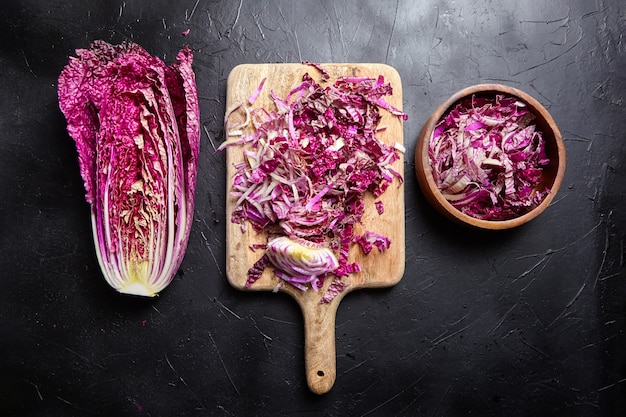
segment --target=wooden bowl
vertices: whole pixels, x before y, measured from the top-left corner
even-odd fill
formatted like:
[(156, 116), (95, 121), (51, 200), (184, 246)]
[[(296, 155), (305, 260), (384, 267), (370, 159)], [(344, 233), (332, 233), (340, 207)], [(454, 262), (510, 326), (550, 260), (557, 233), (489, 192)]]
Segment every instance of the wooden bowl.
[[(508, 86), (497, 84), (480, 84), (465, 88), (452, 95), (440, 105), (436, 109), (428, 119), (421, 130), (415, 152), (415, 162), (417, 178), (421, 188), (427, 199), (434, 207), (446, 217), (456, 222), (483, 229), (509, 229), (522, 225), (535, 218), (547, 208), (555, 196), (561, 184), (565, 169), (566, 163), (565, 149), (560, 131), (547, 110), (535, 99), (522, 91)], [(472, 217), (460, 211), (447, 201), (438, 188), (433, 177), (428, 151), (429, 143), (436, 125), (458, 102), (472, 95), (494, 97), (498, 93), (516, 97), (525, 104), (534, 115), (537, 129), (541, 131), (546, 145), (546, 151), (550, 161), (549, 165), (543, 169), (542, 176), (538, 189), (549, 188), (551, 191), (540, 204), (530, 211), (517, 217), (505, 220), (484, 220)]]

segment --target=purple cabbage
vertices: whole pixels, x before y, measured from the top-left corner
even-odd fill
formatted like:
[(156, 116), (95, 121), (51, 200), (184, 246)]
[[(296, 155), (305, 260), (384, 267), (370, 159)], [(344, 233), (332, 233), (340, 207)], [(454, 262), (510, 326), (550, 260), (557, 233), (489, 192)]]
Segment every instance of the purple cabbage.
[(339, 265), (338, 261), (334, 254), (329, 248), (301, 239), (291, 239), (285, 236), (280, 236), (272, 239), (268, 242), (265, 254), (275, 269), (275, 273), (285, 281), (301, 289), (306, 289), (305, 284), (310, 284), (316, 290), (322, 286), (325, 278), (328, 273), (336, 269)]
[[(217, 150), (230, 146), (246, 145), (243, 151), (244, 161), (236, 165), (231, 194), (237, 199), (231, 220), (245, 230), (248, 224), (256, 231), (330, 249), (336, 252), (336, 261), (325, 255), (324, 269), (300, 271), (292, 268), (298, 264), (292, 255), (289, 260), (275, 256), (277, 252), (270, 243), (264, 257), (269, 256), (277, 276), (301, 289), (306, 289), (309, 283), (316, 291), (329, 272), (340, 278), (361, 270), (358, 263), (348, 263), (348, 252), (354, 237), (353, 226), (360, 223), (365, 210), (365, 194), (370, 193), (379, 198), (394, 180), (403, 181), (403, 176), (391, 166), (405, 149), (402, 145), (389, 146), (377, 138), (381, 108), (406, 121), (407, 116), (382, 98), (392, 94), (392, 87), (381, 77), (342, 77), (324, 88), (307, 73), (299, 84), (283, 98), (270, 91), (276, 109), (252, 108), (240, 103), (227, 110), (225, 120), (227, 139)], [(385, 237), (368, 233), (358, 239), (366, 251), (373, 243), (383, 250), (391, 244)], [(249, 98), (250, 105), (258, 97), (263, 86), (264, 80)], [(259, 278), (257, 266), (250, 271), (249, 284)], [(319, 64), (304, 63), (321, 70), (324, 81), (328, 74)], [(381, 201), (374, 204), (379, 215), (385, 211)], [(342, 284), (330, 284), (334, 291), (344, 289)], [(243, 134), (251, 123), (254, 128), (251, 134)], [(332, 298), (323, 297), (323, 303)], [(234, 117), (242, 112), (244, 117)]]
[(103, 41), (95, 41), (86, 49), (78, 49), (60, 75), (58, 83), (59, 106), (66, 118), (68, 132), (75, 142), (87, 200), (91, 207), (92, 226), (97, 257), (104, 277), (111, 287), (120, 292), (144, 296), (155, 296), (171, 282), (181, 263), (186, 249), (192, 222), (199, 147), (199, 111), (195, 76), (192, 68), (193, 52), (186, 47), (177, 54), (177, 62), (168, 66), (133, 42), (115, 46)]
[(534, 117), (525, 104), (512, 97), (498, 94), (493, 99), (474, 95), (460, 102), (444, 117), (436, 125), (429, 144), (429, 157), (435, 182), (446, 199), (460, 211), (475, 218), (487, 220), (507, 220), (524, 214), (540, 204), (550, 190), (540, 187), (542, 171), (549, 163), (542, 134), (534, 123)]

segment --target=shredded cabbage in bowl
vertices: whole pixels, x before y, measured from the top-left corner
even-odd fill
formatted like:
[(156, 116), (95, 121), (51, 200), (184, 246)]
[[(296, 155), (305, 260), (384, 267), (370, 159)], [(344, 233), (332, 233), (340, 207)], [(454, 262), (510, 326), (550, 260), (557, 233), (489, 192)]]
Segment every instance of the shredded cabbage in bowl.
[(429, 142), (429, 158), (435, 183), (444, 196), (455, 208), (472, 217), (484, 220), (508, 220), (524, 214), (536, 207), (550, 193), (550, 189), (541, 185), (542, 171), (551, 162), (547, 156), (543, 135), (534, 122), (534, 116), (525, 103), (514, 97), (503, 94), (488, 97), (474, 94), (458, 102), (436, 125)]

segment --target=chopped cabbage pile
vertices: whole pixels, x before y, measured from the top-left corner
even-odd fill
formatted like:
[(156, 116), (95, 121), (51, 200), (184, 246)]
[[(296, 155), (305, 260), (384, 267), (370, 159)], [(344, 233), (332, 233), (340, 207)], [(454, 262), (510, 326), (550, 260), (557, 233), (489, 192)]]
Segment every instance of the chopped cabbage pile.
[(437, 123), (429, 143), (429, 157), (435, 182), (447, 200), (460, 211), (472, 217), (485, 220), (506, 220), (523, 215), (541, 203), (550, 190), (540, 187), (543, 170), (549, 163), (543, 136), (534, 123), (534, 116), (524, 103), (514, 97), (498, 94), (492, 98), (474, 95), (461, 101)]
[[(266, 251), (249, 271), (248, 286), (261, 276), (266, 267), (273, 266), (275, 273), (282, 280), (304, 290), (310, 287), (317, 291), (332, 274), (334, 281), (329, 287), (321, 302), (328, 302), (346, 287), (341, 278), (360, 271), (360, 265), (347, 259), (351, 243), (357, 243), (368, 253), (374, 246), (383, 251), (392, 243), (384, 236), (370, 231), (354, 234), (354, 225), (361, 223), (365, 208), (365, 193), (380, 197), (394, 180), (403, 182), (403, 176), (392, 167), (404, 148), (401, 144), (390, 146), (379, 140), (376, 135), (385, 128), (380, 126), (381, 108), (404, 120), (408, 117), (383, 99), (392, 94), (392, 87), (382, 78), (342, 77), (324, 88), (306, 72), (301, 82), (284, 97), (269, 93), (275, 106), (271, 109), (251, 106), (263, 91), (265, 78), (251, 95), (247, 103), (238, 103), (226, 112), (225, 122), (227, 139), (217, 150), (230, 146), (244, 145), (242, 162), (236, 163), (231, 195), (237, 199), (231, 220), (246, 230), (249, 224), (257, 232), (265, 232), (270, 238)], [(383, 201), (377, 200), (374, 205), (379, 214), (384, 212)], [(254, 128), (251, 134), (244, 133), (251, 124)], [(328, 72), (322, 71), (323, 80), (328, 80)], [(309, 63), (322, 72), (321, 66)]]

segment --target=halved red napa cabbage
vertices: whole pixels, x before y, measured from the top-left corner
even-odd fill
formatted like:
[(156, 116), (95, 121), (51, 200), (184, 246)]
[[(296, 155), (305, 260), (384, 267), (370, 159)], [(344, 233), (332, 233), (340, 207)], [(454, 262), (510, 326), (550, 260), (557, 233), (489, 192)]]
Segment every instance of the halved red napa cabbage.
[(181, 263), (185, 252), (192, 222), (199, 147), (199, 111), (195, 77), (192, 67), (193, 53), (188, 47), (178, 53), (176, 63), (168, 66), (135, 43), (112, 45), (103, 41), (95, 41), (86, 49), (78, 49), (60, 75), (58, 82), (59, 105), (66, 118), (68, 134), (74, 139), (78, 153), (80, 170), (85, 186), (87, 202), (91, 205), (92, 226), (97, 257), (105, 279), (116, 291), (143, 296), (154, 296), (170, 284)]

